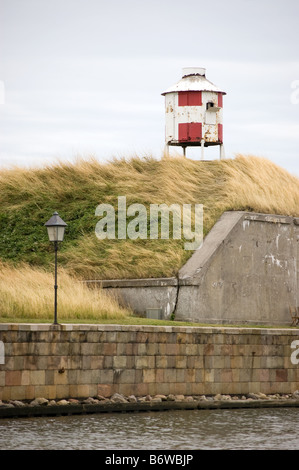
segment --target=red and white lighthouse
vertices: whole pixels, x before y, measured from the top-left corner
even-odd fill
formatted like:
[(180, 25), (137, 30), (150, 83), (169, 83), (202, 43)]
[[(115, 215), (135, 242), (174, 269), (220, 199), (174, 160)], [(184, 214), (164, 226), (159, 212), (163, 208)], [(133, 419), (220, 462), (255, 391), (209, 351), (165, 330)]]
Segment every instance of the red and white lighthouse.
[(186, 155), (186, 147), (191, 146), (201, 146), (201, 157), (203, 160), (204, 154), (204, 147), (220, 145), (220, 158), (224, 158), (223, 135), (223, 97), (226, 93), (208, 80), (205, 78), (205, 68), (189, 67), (183, 69), (182, 79), (162, 93), (165, 98), (165, 134), (166, 152), (169, 153), (169, 146), (182, 146)]

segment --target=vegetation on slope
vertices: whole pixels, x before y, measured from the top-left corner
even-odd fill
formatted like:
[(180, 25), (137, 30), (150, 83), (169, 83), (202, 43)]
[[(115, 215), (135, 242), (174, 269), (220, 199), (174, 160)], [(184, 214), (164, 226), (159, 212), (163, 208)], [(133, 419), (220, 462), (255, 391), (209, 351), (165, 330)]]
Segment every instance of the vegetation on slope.
[[(32, 321), (53, 320), (54, 302), (54, 289), (53, 291), (54, 280), (53, 275), (40, 268), (36, 268), (22, 264), (15, 268), (4, 263), (0, 263), (0, 297), (1, 301), (0, 312), (1, 321), (21, 320)], [(77, 320), (98, 320), (113, 319), (122, 320), (131, 315), (131, 311), (120, 307), (115, 299), (99, 289), (90, 289), (83, 283), (73, 278), (64, 271), (59, 269), (58, 312), (58, 321)]]
[(175, 275), (192, 253), (184, 249), (184, 240), (128, 240), (99, 240), (95, 235), (95, 227), (99, 218), (95, 216), (95, 208), (102, 203), (107, 203), (117, 208), (117, 196), (126, 196), (128, 206), (133, 203), (142, 203), (147, 207), (152, 203), (204, 204), (204, 235), (208, 232), (223, 212), (227, 210), (242, 210), (299, 216), (299, 180), (278, 166), (263, 158), (239, 156), (234, 159), (206, 162), (193, 161), (182, 157), (157, 160), (153, 158), (133, 158), (128, 161), (122, 159), (103, 164), (94, 159), (78, 161), (74, 164), (64, 163), (39, 169), (5, 169), (0, 171), (0, 259), (16, 265), (21, 262), (53, 271), (53, 248), (49, 242), (44, 224), (56, 209), (68, 225), (64, 241), (59, 252), (59, 262), (67, 273), (82, 279), (100, 279), (146, 277), (166, 277)]

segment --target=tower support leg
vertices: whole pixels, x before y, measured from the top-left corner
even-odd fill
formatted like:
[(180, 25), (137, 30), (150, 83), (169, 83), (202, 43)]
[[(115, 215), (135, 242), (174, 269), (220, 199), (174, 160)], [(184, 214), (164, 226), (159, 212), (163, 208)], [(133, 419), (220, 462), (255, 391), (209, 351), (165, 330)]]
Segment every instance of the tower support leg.
[(204, 140), (201, 140), (201, 160), (205, 159), (204, 158)]
[(220, 159), (225, 158), (225, 153), (223, 144), (221, 144), (220, 147)]

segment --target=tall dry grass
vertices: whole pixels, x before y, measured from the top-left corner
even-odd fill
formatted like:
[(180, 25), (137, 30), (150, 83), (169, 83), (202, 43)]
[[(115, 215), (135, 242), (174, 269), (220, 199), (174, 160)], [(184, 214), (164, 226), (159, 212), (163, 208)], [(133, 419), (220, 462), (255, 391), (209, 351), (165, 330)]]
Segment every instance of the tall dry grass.
[(291, 175), (289, 172), (265, 158), (250, 156), (243, 156), (239, 155), (235, 160), (223, 160), (223, 165), (225, 173), (225, 196), (228, 206), (231, 210), (247, 210), (265, 213), (295, 216), (299, 216), (299, 181), (298, 177)]
[[(31, 267), (23, 264), (17, 267), (13, 267), (1, 262), (0, 267), (0, 318), (7, 320), (14, 321), (14, 319), (22, 320), (45, 319), (53, 319), (54, 305), (54, 282), (53, 275), (40, 269)], [(85, 320), (116, 319), (127, 317), (132, 313), (128, 310), (120, 307), (116, 300), (106, 294), (100, 289), (90, 289), (81, 282), (73, 278), (63, 270), (60, 270), (58, 276), (58, 321), (81, 319)]]

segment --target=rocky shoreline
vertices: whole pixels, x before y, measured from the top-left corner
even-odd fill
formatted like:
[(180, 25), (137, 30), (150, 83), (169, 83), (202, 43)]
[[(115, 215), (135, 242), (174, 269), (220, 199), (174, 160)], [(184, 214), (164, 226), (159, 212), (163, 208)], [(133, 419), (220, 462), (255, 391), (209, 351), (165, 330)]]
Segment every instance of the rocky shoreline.
[(289, 394), (276, 394), (266, 395), (262, 393), (249, 393), (241, 396), (233, 395), (225, 395), (219, 394), (212, 396), (201, 395), (197, 396), (171, 395), (161, 395), (136, 397), (135, 395), (126, 396), (116, 393), (108, 398), (99, 395), (95, 397), (90, 397), (83, 399), (78, 399), (72, 398), (56, 400), (50, 400), (40, 397), (30, 401), (11, 400), (6, 402), (0, 400), (0, 418), (16, 417), (47, 416), (110, 412), (118, 412), (157, 411), (179, 409), (206, 409), (227, 408), (282, 407), (299, 407), (299, 389), (294, 392)]

